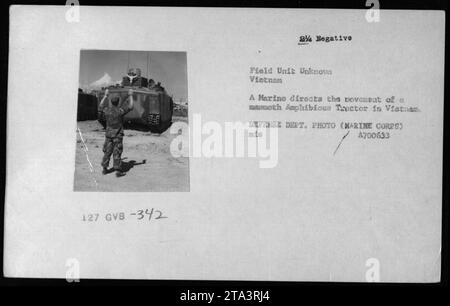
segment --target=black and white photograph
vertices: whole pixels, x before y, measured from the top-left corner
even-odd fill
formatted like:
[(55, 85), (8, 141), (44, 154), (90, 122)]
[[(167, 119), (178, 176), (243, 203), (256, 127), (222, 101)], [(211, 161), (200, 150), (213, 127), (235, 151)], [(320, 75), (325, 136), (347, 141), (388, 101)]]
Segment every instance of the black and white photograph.
[(281, 297), (273, 287), (290, 289), (296, 300), (303, 300), (294, 289), (300, 286), (326, 285), (368, 287), (373, 283), (435, 286), (448, 276), (448, 208), (446, 204), (444, 113), (446, 97), (446, 7), (443, 3), (389, 6), (383, 1), (366, 1), (348, 6), (326, 1), (299, 1), (288, 7), (227, 7), (190, 7), (68, 4), (56, 5), (12, 5), (9, 9), (8, 81), (5, 107), (7, 146), (4, 224), (3, 276), (8, 279), (50, 280), (70, 285), (100, 283), (152, 284), (168, 283), (178, 285), (165, 301), (186, 304), (267, 304)]
[(189, 157), (174, 157), (170, 150), (170, 142), (179, 135), (168, 130), (174, 122), (188, 123), (187, 74), (186, 52), (159, 52), (100, 50), (80, 50), (80, 77), (78, 97), (76, 141), (76, 158), (74, 184), (74, 191), (120, 191), (124, 192), (179, 191), (189, 191)]

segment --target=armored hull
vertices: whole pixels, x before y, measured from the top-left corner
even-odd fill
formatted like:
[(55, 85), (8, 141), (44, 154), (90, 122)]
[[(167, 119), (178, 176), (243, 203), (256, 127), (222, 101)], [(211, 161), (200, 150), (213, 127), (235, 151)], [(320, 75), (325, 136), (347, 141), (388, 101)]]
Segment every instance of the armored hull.
[[(133, 94), (134, 106), (133, 110), (128, 113), (124, 116), (124, 124), (127, 126), (133, 126), (139, 128), (147, 129), (155, 133), (162, 133), (171, 125), (173, 113), (173, 100), (164, 90), (158, 89), (153, 89), (144, 87), (125, 86), (121, 87), (109, 88), (109, 98), (118, 97), (120, 98), (119, 106), (121, 106), (127, 103), (128, 93), (129, 89), (133, 89)], [(98, 120), (104, 126), (106, 125), (105, 118), (103, 113), (99, 113)], [(104, 96), (104, 90), (101, 95)]]
[(84, 93), (79, 91), (78, 96), (78, 101), (77, 120), (80, 121), (89, 120), (93, 120), (97, 119), (97, 100), (96, 96)]

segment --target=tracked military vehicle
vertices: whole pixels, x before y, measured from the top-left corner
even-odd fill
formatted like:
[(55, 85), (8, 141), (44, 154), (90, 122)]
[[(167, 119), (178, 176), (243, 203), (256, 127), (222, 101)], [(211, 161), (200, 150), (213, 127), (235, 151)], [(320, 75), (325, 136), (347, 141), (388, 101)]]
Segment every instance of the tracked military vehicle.
[(94, 95), (85, 93), (80, 89), (79, 88), (78, 97), (78, 101), (77, 106), (78, 104), (77, 115), (77, 121), (92, 120), (93, 120), (97, 119), (97, 110), (98, 106), (97, 97)]
[[(147, 129), (155, 133), (162, 133), (172, 124), (173, 108), (174, 104), (172, 99), (160, 83), (156, 83), (151, 79), (149, 80), (141, 76), (141, 70), (137, 68), (131, 68), (126, 76), (124, 76), (121, 85), (110, 86), (102, 89), (100, 97), (103, 97), (106, 89), (109, 89), (109, 99), (117, 96), (120, 98), (119, 107), (124, 103), (128, 103), (127, 99), (129, 89), (133, 89), (134, 109), (124, 116), (124, 122), (125, 126), (134, 126), (132, 127)], [(104, 114), (101, 111), (98, 115), (99, 122), (105, 127), (106, 123)]]

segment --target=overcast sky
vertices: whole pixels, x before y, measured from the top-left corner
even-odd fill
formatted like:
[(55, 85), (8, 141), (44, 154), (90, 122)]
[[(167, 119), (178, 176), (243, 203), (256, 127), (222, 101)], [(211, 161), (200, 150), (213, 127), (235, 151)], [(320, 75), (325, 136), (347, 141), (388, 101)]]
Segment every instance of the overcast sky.
[(81, 50), (80, 61), (79, 88), (86, 88), (91, 84), (103, 77), (106, 73), (111, 77), (112, 81), (121, 81), (123, 76), (127, 73), (128, 61), (128, 57), (130, 68), (140, 68), (142, 77), (147, 77), (147, 55), (149, 59), (149, 69), (148, 76), (157, 82), (161, 82), (161, 85), (165, 87), (169, 95), (173, 95), (175, 101), (179, 101), (180, 97), (183, 101), (187, 101), (187, 75), (186, 52), (125, 51), (97, 50)]

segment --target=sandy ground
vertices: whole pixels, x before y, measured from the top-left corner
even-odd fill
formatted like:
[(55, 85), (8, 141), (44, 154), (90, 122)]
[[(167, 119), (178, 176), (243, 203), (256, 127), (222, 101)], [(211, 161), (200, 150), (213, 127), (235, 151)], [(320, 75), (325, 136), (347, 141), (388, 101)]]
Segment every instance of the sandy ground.
[[(132, 192), (172, 191), (181, 192), (189, 191), (189, 161), (187, 157), (177, 158), (173, 157), (169, 150), (171, 141), (176, 135), (170, 134), (169, 129), (161, 134), (154, 134), (148, 132), (126, 129), (123, 141), (124, 147), (122, 157), (125, 176), (117, 178), (113, 172), (106, 175), (102, 174), (101, 160), (103, 156), (104, 130), (99, 121), (94, 120), (90, 121), (79, 121), (77, 124), (87, 148), (87, 155), (79, 134), (76, 130), (76, 159), (74, 185), (74, 191), (109, 191)], [(186, 121), (188, 118), (174, 117), (174, 121)], [(111, 156), (110, 169), (113, 161)]]

